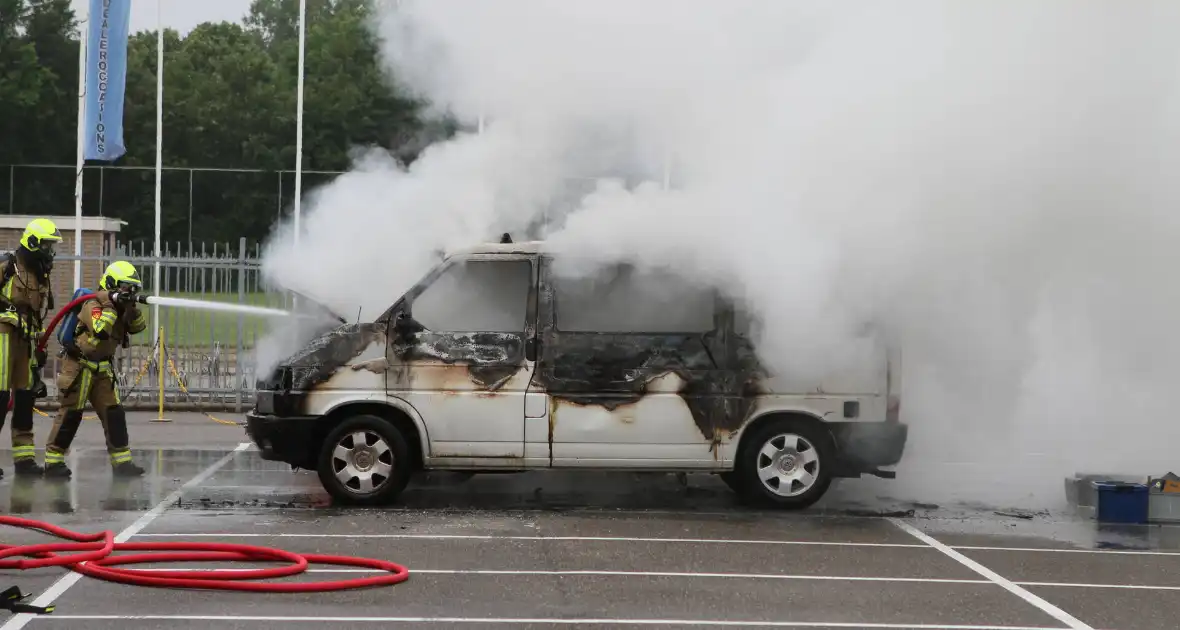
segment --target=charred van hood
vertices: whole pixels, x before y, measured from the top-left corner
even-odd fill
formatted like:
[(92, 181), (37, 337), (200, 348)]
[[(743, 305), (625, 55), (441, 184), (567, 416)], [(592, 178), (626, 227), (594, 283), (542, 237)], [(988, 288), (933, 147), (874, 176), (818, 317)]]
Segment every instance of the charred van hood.
[(386, 323), (355, 323), (340, 326), (322, 333), (288, 358), (282, 363), (280, 370), (288, 373), (288, 380), (285, 385), (296, 391), (310, 389), (325, 381), (338, 371), (360, 356), (368, 348), (376, 344), (383, 347), (386, 341)]
[(338, 362), (342, 365), (359, 354), (378, 336), (384, 341), (385, 323), (354, 323), (339, 326), (323, 332), (283, 362), (286, 367), (307, 367)]

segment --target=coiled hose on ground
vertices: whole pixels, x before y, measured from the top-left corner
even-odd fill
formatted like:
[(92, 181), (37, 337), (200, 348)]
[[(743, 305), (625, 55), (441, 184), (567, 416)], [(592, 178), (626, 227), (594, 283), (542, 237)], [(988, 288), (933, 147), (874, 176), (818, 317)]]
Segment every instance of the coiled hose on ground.
[[(282, 593), (326, 592), (396, 584), (408, 580), (409, 572), (404, 566), (384, 560), (320, 554), (299, 554), (282, 550), (249, 545), (221, 543), (164, 542), (114, 543), (114, 533), (109, 530), (93, 534), (84, 534), (67, 530), (46, 522), (9, 516), (0, 516), (0, 524), (41, 531), (71, 541), (17, 546), (0, 544), (0, 569), (28, 569), (55, 566), (63, 566), (88, 576), (108, 581), (141, 586)], [(384, 572), (380, 575), (332, 581), (263, 583), (245, 581), (299, 575), (313, 563), (366, 568)], [(222, 562), (226, 561), (269, 562), (288, 562), (286, 566), (261, 569), (226, 571), (192, 570), (142, 570), (119, 568), (114, 565), (171, 562)], [(113, 556), (114, 551), (162, 552)], [(67, 555), (59, 555), (55, 552), (72, 552)]]

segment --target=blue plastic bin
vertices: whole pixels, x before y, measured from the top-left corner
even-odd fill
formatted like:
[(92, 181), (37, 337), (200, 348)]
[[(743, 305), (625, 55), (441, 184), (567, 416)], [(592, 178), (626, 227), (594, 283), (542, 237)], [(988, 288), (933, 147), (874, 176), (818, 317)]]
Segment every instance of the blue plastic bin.
[(1097, 481), (1093, 483), (1097, 498), (1097, 518), (1098, 522), (1115, 523), (1127, 523), (1142, 524), (1147, 523), (1149, 510), (1149, 489), (1146, 484), (1105, 481)]

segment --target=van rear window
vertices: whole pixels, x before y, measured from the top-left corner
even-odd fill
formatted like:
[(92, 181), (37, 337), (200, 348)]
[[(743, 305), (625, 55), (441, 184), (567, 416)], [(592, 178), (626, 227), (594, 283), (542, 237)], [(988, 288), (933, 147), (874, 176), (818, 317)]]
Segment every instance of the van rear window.
[(616, 265), (587, 276), (552, 273), (549, 279), (554, 291), (557, 330), (572, 332), (633, 333), (703, 333), (714, 329), (715, 295), (710, 288), (698, 286), (669, 271), (640, 269), (627, 265)]

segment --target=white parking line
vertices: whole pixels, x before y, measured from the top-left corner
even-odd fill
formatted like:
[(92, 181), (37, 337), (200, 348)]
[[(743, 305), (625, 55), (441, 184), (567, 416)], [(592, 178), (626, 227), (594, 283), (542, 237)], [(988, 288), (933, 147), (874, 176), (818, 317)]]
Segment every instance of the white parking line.
[(156, 615), (62, 615), (54, 613), (53, 620), (77, 620), (81, 621), (108, 620), (210, 621), (239, 622), (243, 621), (333, 623), (343, 622), (394, 623), (503, 624), (515, 625), (534, 624), (571, 625), (649, 625), (707, 627), (771, 627), (794, 628), (851, 628), (873, 630), (1063, 630), (1057, 627), (1031, 626), (962, 625), (900, 623), (752, 621), (660, 619), (592, 618), (581, 619), (561, 618), (476, 618), (454, 617), (321, 617), (272, 616)]
[(1112, 549), (1092, 549), (1008, 547), (947, 545), (952, 549), (964, 551), (992, 551), (1015, 552), (1040, 552), (1086, 554), (1121, 555), (1150, 556), (1171, 556), (1180, 558), (1180, 552), (1174, 551), (1140, 550)]
[[(412, 574), (507, 575), (593, 576), (707, 578), (786, 580), (849, 581), (967, 584), (972, 585), (992, 585), (991, 580), (981, 579), (931, 578), (869, 576), (836, 576), (814, 575), (683, 572), (624, 571), (612, 570), (535, 570), (427, 569), (411, 568)], [(1180, 585), (1159, 585), (1014, 581), (1018, 587), (1040, 587), (1180, 591)], [(252, 568), (210, 567), (168, 567), (136, 569), (144, 571), (190, 571), (239, 572), (256, 570)], [(369, 569), (341, 569), (308, 569), (303, 573), (314, 574), (357, 574), (374, 575), (382, 572)]]
[[(895, 577), (872, 576), (836, 576), (797, 574), (756, 574), (701, 572), (590, 570), (544, 570), (416, 569), (410, 568), (411, 574), (462, 575), (522, 576), (589, 576), (703, 578), (709, 579), (722, 578), (756, 580), (881, 582), (989, 585), (990, 581), (975, 579)], [(308, 569), (307, 573), (349, 573), (376, 574), (376, 571), (361, 569)], [(212, 569), (225, 572), (244, 571), (251, 569)], [(145, 570), (154, 571), (175, 570), (177, 569), (154, 568)], [(187, 568), (182, 570), (187, 571), (201, 569)]]
[[(182, 497), (184, 492), (198, 485), (213, 475), (226, 464), (239, 452), (248, 448), (252, 443), (241, 443), (231, 452), (189, 480), (129, 526), (117, 534), (114, 540), (117, 543), (125, 542), (138, 533), (167, 510), (169, 506)], [(50, 605), (60, 597), (79, 580), (84, 576), (80, 573), (70, 572), (55, 582), (37, 598), (33, 601), (31, 605), (42, 607)], [(28, 624), (36, 615), (22, 613), (13, 616), (4, 624), (0, 626), (0, 630), (16, 630)]]
[(838, 546), (930, 549), (926, 545), (910, 543), (869, 543), (851, 542), (735, 539), (679, 538), (576, 536), (521, 536), (422, 534), (326, 534), (229, 532), (221, 533), (200, 532), (196, 533), (145, 533), (141, 537), (161, 537), (184, 538), (200, 537), (219, 538), (291, 538), (338, 539), (396, 539), (419, 540), (467, 540), (569, 542), (622, 542), (704, 544)]
[(1093, 628), (1045, 600), (1017, 585), (979, 563), (954, 550), (907, 523), (890, 517), (889, 521), (899, 528), (917, 539), (938, 550), (949, 557), (1046, 613), (1074, 630), (1094, 630)]
[[(138, 537), (187, 538), (283, 538), (342, 539), (471, 540), (507, 541), (568, 542), (627, 542), (650, 543), (713, 544), (813, 546), (930, 549), (929, 545), (914, 543), (894, 543), (752, 539), (668, 538), (642, 537), (564, 536), (532, 536), (421, 534), (331, 534), (307, 533), (203, 532), (182, 533), (168, 532), (164, 533), (142, 533)], [(963, 551), (989, 551), (1160, 556), (1174, 556), (1180, 559), (1180, 551), (1124, 550), (983, 546), (969, 546), (947, 545), (951, 549)]]

